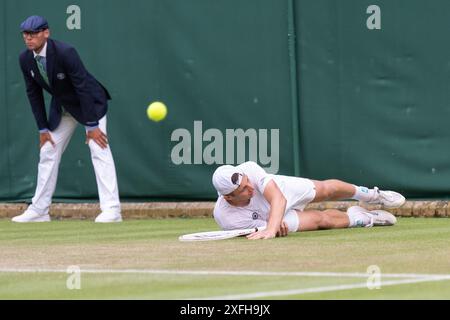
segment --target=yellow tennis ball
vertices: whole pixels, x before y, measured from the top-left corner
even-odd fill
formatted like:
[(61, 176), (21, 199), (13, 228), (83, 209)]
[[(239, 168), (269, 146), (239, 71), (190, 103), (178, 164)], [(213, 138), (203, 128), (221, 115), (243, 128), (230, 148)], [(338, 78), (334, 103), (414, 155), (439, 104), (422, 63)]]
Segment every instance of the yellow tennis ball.
[(160, 102), (153, 102), (148, 106), (147, 113), (148, 118), (156, 122), (158, 122), (162, 120), (166, 117), (167, 113), (167, 108), (164, 103)]

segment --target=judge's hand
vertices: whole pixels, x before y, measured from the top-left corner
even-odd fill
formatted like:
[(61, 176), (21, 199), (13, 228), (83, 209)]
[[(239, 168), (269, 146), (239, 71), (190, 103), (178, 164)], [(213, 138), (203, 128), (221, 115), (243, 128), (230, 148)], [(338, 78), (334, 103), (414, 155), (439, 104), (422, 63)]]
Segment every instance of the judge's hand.
[(55, 144), (51, 136), (50, 132), (42, 132), (44, 133), (40, 133), (40, 148), (41, 148), (46, 144), (44, 143), (50, 142), (54, 148), (55, 146)]
[(91, 140), (91, 139), (95, 142), (103, 149), (107, 148), (108, 144), (108, 140), (107, 135), (100, 130), (100, 128), (96, 128), (96, 129), (89, 131), (86, 132), (86, 144), (89, 144), (89, 140)]

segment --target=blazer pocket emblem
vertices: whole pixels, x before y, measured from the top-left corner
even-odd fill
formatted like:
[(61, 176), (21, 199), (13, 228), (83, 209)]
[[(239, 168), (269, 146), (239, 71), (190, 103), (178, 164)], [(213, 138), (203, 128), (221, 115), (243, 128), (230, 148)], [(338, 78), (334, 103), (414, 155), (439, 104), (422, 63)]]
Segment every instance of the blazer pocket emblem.
[(57, 75), (57, 79), (62, 80), (64, 80), (66, 77), (64, 73), (58, 73)]

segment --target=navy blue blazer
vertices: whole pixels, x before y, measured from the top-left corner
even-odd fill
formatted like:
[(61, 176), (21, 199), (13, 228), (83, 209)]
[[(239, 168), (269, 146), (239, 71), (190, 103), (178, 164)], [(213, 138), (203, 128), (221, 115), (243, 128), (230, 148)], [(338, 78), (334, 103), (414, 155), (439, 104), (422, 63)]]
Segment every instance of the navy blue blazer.
[[(26, 50), (20, 54), (20, 65), (24, 76), (28, 98), (30, 102), (39, 130), (48, 129), (52, 131), (56, 129), (61, 121), (62, 111), (62, 107), (74, 117), (77, 121), (86, 126), (97, 126), (99, 120), (107, 113), (107, 100), (111, 99), (107, 89), (102, 86), (85, 68), (76, 50), (69, 45), (56, 40), (48, 39), (47, 44), (46, 62), (49, 84), (48, 86), (40, 73), (32, 51)], [(42, 88), (50, 93), (52, 97), (49, 113), (49, 117), (47, 120), (44, 97)]]

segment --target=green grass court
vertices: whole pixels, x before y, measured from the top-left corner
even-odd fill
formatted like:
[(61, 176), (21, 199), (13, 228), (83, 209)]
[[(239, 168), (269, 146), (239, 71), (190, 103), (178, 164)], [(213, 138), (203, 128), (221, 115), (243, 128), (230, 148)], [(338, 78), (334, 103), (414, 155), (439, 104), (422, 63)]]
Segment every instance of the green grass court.
[[(218, 229), (213, 219), (173, 219), (129, 220), (119, 224), (98, 225), (90, 221), (55, 221), (44, 224), (14, 224), (7, 220), (0, 220), (0, 299), (256, 299), (450, 299), (450, 219), (400, 218), (397, 226), (319, 231), (291, 234), (287, 237), (261, 241), (252, 241), (242, 238), (208, 242), (184, 243), (177, 241), (180, 234)], [(69, 290), (65, 284), (68, 278), (67, 267), (73, 265), (81, 267), (81, 290)], [(367, 267), (377, 265), (381, 271), (381, 289), (367, 289)]]

